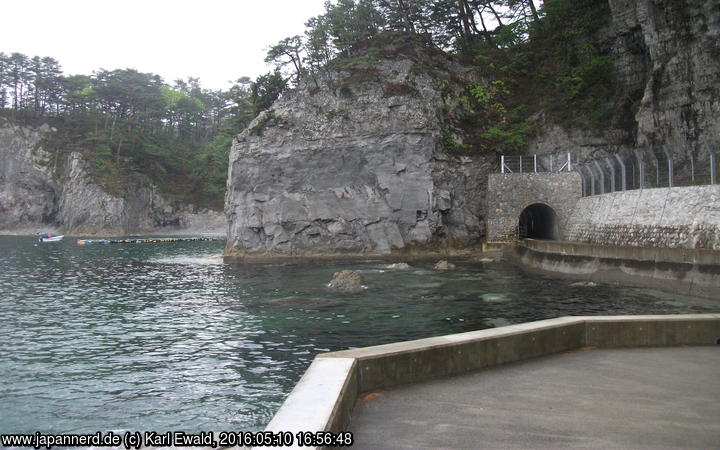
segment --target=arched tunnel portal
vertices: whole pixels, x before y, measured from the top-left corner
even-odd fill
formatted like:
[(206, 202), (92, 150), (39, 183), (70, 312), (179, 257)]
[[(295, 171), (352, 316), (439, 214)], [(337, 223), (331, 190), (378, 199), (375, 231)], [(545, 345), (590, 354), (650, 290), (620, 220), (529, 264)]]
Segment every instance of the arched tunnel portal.
[(512, 242), (520, 238), (531, 237), (537, 239), (564, 239), (565, 227), (574, 210), (575, 206), (581, 197), (582, 191), (581, 176), (576, 172), (548, 172), (546, 173), (497, 173), (488, 175), (486, 234), (486, 242)]
[(521, 213), (519, 217), (518, 230), (518, 239), (544, 239), (557, 240), (559, 237), (558, 220), (556, 212), (548, 205), (541, 203), (535, 203), (526, 207)]

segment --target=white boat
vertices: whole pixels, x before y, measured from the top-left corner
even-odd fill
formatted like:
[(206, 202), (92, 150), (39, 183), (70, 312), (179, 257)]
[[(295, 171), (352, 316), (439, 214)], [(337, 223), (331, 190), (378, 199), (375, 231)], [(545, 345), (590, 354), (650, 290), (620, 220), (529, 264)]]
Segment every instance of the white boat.
[(51, 236), (45, 237), (41, 236), (37, 241), (43, 243), (48, 242), (54, 242), (61, 241), (64, 237), (64, 235), (61, 235), (57, 236)]

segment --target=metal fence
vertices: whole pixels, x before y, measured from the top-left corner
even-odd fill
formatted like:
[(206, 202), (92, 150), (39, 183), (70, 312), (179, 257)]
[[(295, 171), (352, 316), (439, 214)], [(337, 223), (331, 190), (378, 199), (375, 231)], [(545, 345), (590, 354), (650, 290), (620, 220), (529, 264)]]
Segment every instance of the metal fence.
[(539, 155), (511, 156), (505, 155), (501, 156), (501, 173), (569, 172), (576, 171), (582, 176), (582, 196), (596, 195), (619, 191), (650, 188), (718, 184), (720, 150), (717, 143), (702, 142), (683, 153), (671, 151), (670, 147), (634, 149), (633, 151), (615, 153), (603, 158), (584, 160), (581, 164), (569, 153), (559, 153)]
[(550, 154), (523, 156), (515, 155), (511, 156), (505, 155), (501, 155), (501, 173), (522, 173), (545, 172), (560, 172), (573, 170), (573, 165), (571, 153), (559, 153), (557, 154)]
[(673, 153), (669, 147), (636, 149), (629, 153), (618, 153), (599, 159), (589, 161), (575, 167), (582, 177), (582, 186), (583, 196), (596, 195), (619, 191), (650, 188), (718, 184), (718, 168), (717, 145), (702, 142), (683, 154)]

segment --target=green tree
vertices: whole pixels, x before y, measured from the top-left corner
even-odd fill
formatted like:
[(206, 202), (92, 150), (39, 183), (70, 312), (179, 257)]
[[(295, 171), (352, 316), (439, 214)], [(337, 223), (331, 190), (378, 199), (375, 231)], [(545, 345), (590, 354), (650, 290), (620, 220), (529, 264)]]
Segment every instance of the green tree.
[(332, 39), (333, 44), (339, 52), (347, 52), (353, 44), (363, 41), (377, 34), (383, 27), (385, 23), (385, 18), (375, 7), (372, 0), (338, 0), (336, 4), (326, 3), (326, 15), (328, 23), (328, 31)]
[(326, 15), (320, 15), (312, 18), (305, 24), (306, 28), (305, 37), (306, 57), (306, 61), (311, 70), (316, 71), (324, 67), (331, 59), (334, 53), (330, 40), (331, 39), (328, 21)]
[(303, 67), (302, 63), (304, 58), (305, 46), (301, 36), (294, 36), (283, 39), (269, 49), (265, 58), (265, 62), (274, 64), (279, 71), (291, 64), (293, 69), (293, 74), (297, 83), (299, 83), (301, 75), (303, 72)]
[(278, 99), (282, 92), (286, 87), (286, 82), (278, 69), (273, 72), (269, 72), (258, 77), (251, 85), (251, 101), (253, 108), (254, 115), (258, 114), (262, 111), (267, 109)]

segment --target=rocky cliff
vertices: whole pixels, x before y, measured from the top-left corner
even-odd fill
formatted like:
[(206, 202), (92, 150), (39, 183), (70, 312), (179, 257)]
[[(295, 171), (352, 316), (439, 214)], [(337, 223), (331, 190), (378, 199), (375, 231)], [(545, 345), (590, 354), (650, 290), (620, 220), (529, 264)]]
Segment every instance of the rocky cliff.
[[(227, 255), (235, 258), (306, 256), (336, 254), (375, 255), (421, 248), (461, 247), (484, 239), (487, 174), (497, 169), (497, 155), (485, 148), (464, 152), (446, 121), (448, 103), (461, 98), (472, 81), (465, 70), (440, 52), (424, 50), (400, 51), (392, 47), (379, 49), (379, 61), (362, 65), (363, 57), (348, 57), (279, 100), (236, 139), (232, 148), (225, 210), (229, 221)], [(679, 165), (717, 140), (720, 130), (720, 3), (708, 0), (610, 0), (599, 9), (603, 14), (596, 41), (613, 58), (615, 95), (607, 100), (616, 113), (601, 129), (562, 124), (549, 113), (540, 112), (531, 117), (536, 129), (526, 153), (572, 152), (577, 161), (641, 147), (669, 147)]]
[(597, 38), (612, 53), (617, 87), (615, 102), (618, 108), (613, 126), (600, 132), (573, 128), (563, 128), (546, 121), (531, 145), (530, 153), (548, 153), (558, 151), (572, 151), (584, 156), (601, 156), (607, 153), (635, 147), (669, 147), (678, 161), (686, 159), (688, 154), (708, 150), (703, 147), (705, 143), (716, 143), (720, 134), (720, 3), (712, 0), (608, 0), (610, 19)]
[(484, 196), (487, 174), (497, 158), (484, 155), (467, 156), (447, 151), (442, 145), (443, 125), (438, 113), (457, 73), (462, 73), (439, 52), (429, 52), (411, 44), (403, 48), (386, 46), (380, 59), (367, 65), (351, 59), (352, 64), (334, 67), (279, 99), (271, 109), (262, 114), (234, 141), (231, 152), (226, 207), (229, 226), (226, 256), (238, 258), (263, 258), (330, 255), (384, 255), (394, 252), (468, 245), (478, 241), (483, 233)]
[(79, 153), (72, 153), (63, 161), (57, 161), (54, 156), (42, 149), (42, 139), (56, 131), (49, 126), (30, 127), (14, 124), (0, 118), (0, 158), (3, 162), (0, 168), (0, 231), (11, 232), (32, 232), (51, 228), (63, 233), (89, 235), (179, 231), (215, 233), (223, 233), (226, 225), (222, 214), (210, 211), (198, 211), (190, 205), (166, 201), (154, 188), (138, 184), (123, 196), (114, 196), (107, 193), (89, 177), (87, 163)]

